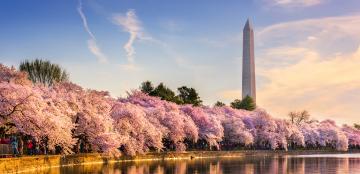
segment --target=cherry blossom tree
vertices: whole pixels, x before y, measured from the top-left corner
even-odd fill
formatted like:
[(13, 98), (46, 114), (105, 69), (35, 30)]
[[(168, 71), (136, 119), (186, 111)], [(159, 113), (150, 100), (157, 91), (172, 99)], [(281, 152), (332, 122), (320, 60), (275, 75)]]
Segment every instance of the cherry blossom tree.
[(137, 91), (133, 91), (127, 99), (121, 100), (124, 102), (129, 102), (142, 107), (146, 113), (146, 117), (152, 124), (157, 125), (162, 132), (166, 139), (169, 139), (175, 146), (175, 150), (182, 151), (186, 150), (184, 142), (186, 139), (195, 142), (198, 140), (198, 129), (193, 120), (189, 116), (185, 114), (179, 109), (179, 105), (175, 104), (176, 103), (166, 101), (156, 97), (149, 96), (141, 92)]
[(186, 115), (190, 116), (195, 123), (199, 129), (199, 138), (204, 140), (208, 143), (210, 147), (214, 146), (218, 149), (220, 148), (219, 146), (219, 142), (221, 142), (223, 138), (224, 134), (224, 129), (221, 124), (221, 121), (216, 117), (214, 115), (208, 114), (204, 111), (204, 108), (200, 107), (193, 107), (190, 105), (184, 105), (180, 108)]
[(219, 107), (216, 106), (212, 108), (207, 108), (205, 111), (209, 114), (213, 114), (213, 117), (217, 117), (220, 120), (224, 130), (224, 138), (225, 143), (230, 143), (230, 145), (242, 145), (247, 146), (253, 144), (254, 139), (251, 128), (246, 127), (246, 125), (244, 122), (246, 115), (250, 114), (250, 112), (245, 110), (241, 110), (235, 109), (232, 108), (227, 106), (223, 106)]
[(348, 140), (345, 134), (340, 128), (336, 126), (335, 122), (331, 120), (325, 120), (321, 122), (320, 121), (318, 129), (320, 137), (319, 139), (319, 143), (321, 146), (325, 146), (329, 145), (338, 150), (345, 151), (348, 149)]
[(39, 143), (41, 139), (47, 138), (47, 145), (50, 150), (54, 150), (56, 146), (62, 147), (62, 152), (66, 154), (72, 153), (71, 149), (75, 141), (72, 137), (71, 130), (74, 126), (72, 123), (70, 118), (65, 115), (61, 114), (61, 108), (57, 108), (50, 102), (46, 102), (39, 91), (28, 86), (24, 86), (11, 83), (1, 82), (0, 85), (0, 97), (1, 105), (0, 109), (1, 121), (2, 124), (10, 124), (16, 127), (17, 132), (20, 132), (24, 134), (33, 136)]
[(123, 139), (121, 143), (124, 148), (126, 154), (134, 155), (138, 153), (141, 154), (150, 150), (150, 148), (154, 148), (159, 150), (163, 148), (162, 140), (163, 136), (162, 127), (158, 125), (156, 126), (146, 119), (146, 113), (142, 107), (126, 102), (127, 103), (118, 102), (112, 107), (111, 115), (114, 120), (115, 124), (115, 128)]
[(31, 136), (39, 143), (43, 143), (49, 150), (60, 149), (63, 154), (73, 153), (73, 149), (80, 141), (90, 145), (92, 151), (118, 155), (122, 152), (127, 155), (134, 155), (153, 151), (172, 150), (183, 151), (198, 145), (204, 145), (198, 148), (224, 147), (228, 149), (240, 147), (252, 147), (264, 149), (282, 149), (286, 150), (290, 147), (320, 148), (329, 147), (342, 151), (360, 147), (360, 131), (347, 125), (340, 127), (330, 120), (295, 123), (273, 117), (263, 109), (257, 109), (253, 111), (240, 110), (225, 106), (219, 106), (209, 107), (205, 106), (195, 107), (191, 105), (180, 105), (151, 96), (139, 91), (131, 91), (126, 98), (115, 99), (105, 91), (87, 90), (73, 83), (67, 82), (54, 84), (50, 86), (35, 84), (28, 80), (27, 74), (0, 64), (0, 126), (6, 126), (12, 128), (10, 133), (19, 133)]
[(298, 146), (305, 146), (304, 136), (302, 134), (296, 125), (285, 120), (277, 119), (275, 121), (277, 125), (276, 133), (278, 138), (281, 140), (279, 144), (280, 144), (283, 149), (288, 150), (289, 143), (290, 144), (294, 144)]
[(349, 125), (345, 125), (342, 127), (342, 131), (344, 132), (348, 139), (349, 146), (356, 147), (360, 147), (360, 130), (357, 129), (353, 127), (347, 126)]
[(301, 132), (304, 137), (305, 145), (309, 147), (317, 147), (320, 143), (320, 134), (318, 130), (318, 123), (316, 122), (312, 122), (310, 123), (306, 123), (299, 126)]
[(17, 84), (27, 86), (31, 86), (32, 84), (32, 83), (28, 78), (27, 74), (24, 72), (18, 71), (13, 67), (9, 68), (1, 64), (0, 65), (0, 82), (14, 83)]
[(260, 147), (263, 148), (268, 148), (275, 149), (279, 147), (278, 142), (282, 143), (283, 142), (278, 135), (275, 134), (276, 128), (277, 130), (277, 125), (274, 119), (271, 118), (270, 115), (263, 110), (262, 110), (257, 109), (254, 113), (253, 112), (251, 117), (253, 118), (252, 123), (255, 129), (255, 136), (254, 134), (255, 140), (255, 144)]

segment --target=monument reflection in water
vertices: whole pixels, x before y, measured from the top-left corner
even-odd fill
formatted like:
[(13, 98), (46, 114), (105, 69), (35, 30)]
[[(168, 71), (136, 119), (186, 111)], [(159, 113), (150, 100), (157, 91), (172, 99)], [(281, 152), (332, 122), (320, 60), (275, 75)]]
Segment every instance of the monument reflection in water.
[(43, 171), (46, 173), (93, 173), (120, 174), (186, 174), (193, 173), (216, 174), (261, 173), (269, 174), (280, 173), (296, 174), (313, 173), (336, 173), (347, 174), (360, 173), (360, 154), (343, 154), (341, 155), (319, 155), (313, 156), (309, 155), (299, 156), (282, 156), (278, 155), (272, 156), (249, 156), (245, 158), (212, 158), (204, 159), (182, 160), (153, 161), (133, 162), (125, 162), (103, 165), (99, 164), (68, 167), (64, 167), (50, 170), (60, 170), (58, 171)]

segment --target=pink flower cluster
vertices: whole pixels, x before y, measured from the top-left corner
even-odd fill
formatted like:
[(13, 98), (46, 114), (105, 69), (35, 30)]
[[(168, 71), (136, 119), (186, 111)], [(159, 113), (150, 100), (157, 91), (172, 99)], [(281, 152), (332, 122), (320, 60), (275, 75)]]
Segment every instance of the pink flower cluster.
[(170, 143), (171, 149), (182, 151), (188, 150), (190, 144), (196, 144), (200, 142), (205, 142), (207, 148), (221, 149), (225, 147), (242, 147), (266, 149), (282, 149), (286, 150), (290, 147), (331, 147), (338, 150), (346, 150), (350, 147), (360, 147), (360, 131), (349, 126), (338, 127), (333, 121), (327, 120), (319, 122), (304, 123), (300, 125), (293, 124), (286, 120), (272, 117), (261, 108), (254, 111), (237, 110), (226, 106), (222, 107), (194, 107), (190, 105), (179, 105), (150, 96), (138, 91), (132, 91), (127, 98), (116, 99), (109, 96), (108, 92), (83, 89), (79, 86), (72, 83), (60, 83), (49, 87), (39, 84), (32, 84), (27, 78), (26, 74), (4, 66), (0, 64), (0, 125), (13, 124), (16, 131), (33, 137), (38, 141), (46, 138), (48, 148), (61, 147), (63, 154), (73, 153), (73, 149), (79, 138), (85, 138), (86, 142), (90, 144), (93, 151), (117, 154), (124, 153), (130, 155), (140, 154), (153, 150), (165, 150), (170, 146), (164, 144), (164, 140)]

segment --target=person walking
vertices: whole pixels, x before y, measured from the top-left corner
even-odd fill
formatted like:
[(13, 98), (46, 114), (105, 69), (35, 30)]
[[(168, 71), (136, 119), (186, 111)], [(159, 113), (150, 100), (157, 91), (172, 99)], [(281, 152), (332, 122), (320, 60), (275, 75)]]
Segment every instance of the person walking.
[(12, 136), (10, 140), (11, 148), (12, 146), (13, 155), (15, 158), (18, 154), (18, 142), (16, 136)]
[(33, 141), (34, 147), (34, 153), (35, 155), (39, 155), (40, 153), (40, 148), (39, 143), (38, 143), (35, 141)]
[(21, 136), (20, 135), (19, 140), (18, 147), (19, 155), (23, 155), (24, 142), (23, 141)]

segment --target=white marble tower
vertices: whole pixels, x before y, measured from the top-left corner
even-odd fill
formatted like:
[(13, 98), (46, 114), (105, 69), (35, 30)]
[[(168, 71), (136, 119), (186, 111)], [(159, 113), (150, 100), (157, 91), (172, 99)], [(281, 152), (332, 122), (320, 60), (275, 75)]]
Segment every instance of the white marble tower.
[(256, 97), (255, 68), (254, 47), (254, 33), (252, 24), (250, 20), (251, 19), (248, 19), (243, 30), (243, 62), (242, 83), (242, 98), (244, 98), (247, 96), (249, 96), (253, 98), (254, 102), (256, 102)]

